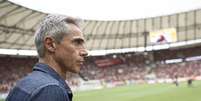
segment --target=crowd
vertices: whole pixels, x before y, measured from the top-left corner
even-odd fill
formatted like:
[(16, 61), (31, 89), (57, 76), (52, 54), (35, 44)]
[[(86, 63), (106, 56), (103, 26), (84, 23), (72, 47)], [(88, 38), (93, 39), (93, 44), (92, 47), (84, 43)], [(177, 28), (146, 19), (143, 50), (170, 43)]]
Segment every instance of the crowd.
[(157, 78), (173, 78), (171, 79), (175, 78), (175, 76), (182, 78), (183, 77), (196, 76), (200, 76), (201, 74), (201, 61), (193, 61), (189, 62), (176, 63), (172, 64), (159, 64), (156, 66), (157, 67), (153, 69), (153, 71), (156, 75)]
[(5, 92), (12, 88), (14, 84), (15, 86), (16, 81), (28, 74), (28, 73), (32, 71), (32, 68), (31, 68), (33, 65), (37, 60), (34, 58), (28, 57), (24, 58), (26, 57), (13, 57), (4, 56), (0, 57), (0, 65), (1, 63), (0, 68), (0, 92)]
[[(168, 64), (164, 62), (158, 61), (158, 59), (164, 60), (161, 58), (164, 58), (162, 54), (163, 52), (157, 52), (159, 53), (154, 53), (157, 57), (153, 57), (155, 58), (157, 62), (145, 62), (151, 57), (146, 54), (127, 54), (111, 55), (99, 57), (88, 57), (85, 62), (83, 66), (79, 75), (77, 75), (70, 73), (67, 74), (67, 82), (71, 85), (79, 85), (77, 81), (76, 80), (81, 78), (85, 80), (101, 80), (107, 83), (108, 82), (120, 81), (133, 80), (145, 80), (147, 75), (152, 74), (154, 74), (158, 79), (165, 78), (169, 78), (174, 79), (174, 77), (178, 77), (180, 78), (185, 77), (196, 76), (200, 76), (201, 74), (201, 60), (191, 61), (184, 61), (184, 62)], [(37, 61), (38, 60), (34, 57), (23, 57), (5, 56), (1, 56), (0, 59), (0, 92), (6, 92), (11, 89), (16, 82), (18, 80), (26, 75), (32, 71), (32, 68)], [(120, 63), (112, 66), (105, 67), (103, 68), (98, 66), (95, 61), (102, 59), (106, 59), (104, 58), (110, 59), (114, 58), (118, 58), (124, 61)], [(175, 54), (174, 51), (173, 54)], [(160, 58), (158, 55), (159, 54)]]
[(174, 79), (175, 75), (176, 76), (180, 78), (192, 76), (200, 76), (201, 74), (201, 62), (199, 59), (198, 61), (194, 61), (177, 63), (170, 64), (162, 63), (164, 62), (154, 64), (154, 66), (143, 64), (141, 64), (129, 63), (129, 65), (126, 63), (121, 64), (105, 68), (100, 68), (93, 64), (94, 63), (86, 64), (82, 72), (84, 75), (86, 77), (91, 80), (96, 80), (96, 79), (100, 80), (104, 80), (107, 82), (117, 81), (128, 80), (141, 80), (145, 79), (146, 76), (150, 74), (155, 74), (157, 79), (164, 78), (169, 78)]

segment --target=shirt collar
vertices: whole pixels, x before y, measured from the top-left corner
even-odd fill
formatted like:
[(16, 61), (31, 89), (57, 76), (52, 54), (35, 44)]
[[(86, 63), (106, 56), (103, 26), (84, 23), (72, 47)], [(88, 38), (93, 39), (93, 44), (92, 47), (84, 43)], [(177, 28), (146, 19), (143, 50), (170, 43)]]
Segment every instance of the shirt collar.
[(40, 71), (48, 74), (60, 82), (69, 92), (70, 93), (72, 93), (71, 89), (69, 87), (66, 83), (64, 79), (62, 78), (61, 77), (59, 74), (48, 65), (43, 63), (38, 63), (34, 66), (33, 71)]

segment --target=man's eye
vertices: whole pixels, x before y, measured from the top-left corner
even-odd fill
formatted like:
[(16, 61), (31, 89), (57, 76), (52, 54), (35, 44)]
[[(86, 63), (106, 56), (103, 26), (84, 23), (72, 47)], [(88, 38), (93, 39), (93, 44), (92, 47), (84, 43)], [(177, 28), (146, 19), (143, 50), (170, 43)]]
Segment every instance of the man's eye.
[(83, 43), (83, 41), (81, 40), (75, 40), (74, 43), (76, 45), (82, 45)]
[(81, 44), (81, 41), (80, 41), (76, 40), (78, 41), (73, 42), (77, 45)]

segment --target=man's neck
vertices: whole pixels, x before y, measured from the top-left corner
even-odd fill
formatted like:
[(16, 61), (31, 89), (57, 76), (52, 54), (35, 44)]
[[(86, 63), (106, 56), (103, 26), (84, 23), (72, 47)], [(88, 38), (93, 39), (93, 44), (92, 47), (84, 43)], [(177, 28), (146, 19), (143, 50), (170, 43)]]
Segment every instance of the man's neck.
[(49, 65), (49, 67), (53, 69), (55, 71), (65, 80), (66, 78), (66, 74), (64, 70), (62, 70), (62, 68), (53, 60), (55, 59), (49, 58), (39, 58), (39, 62), (42, 63)]

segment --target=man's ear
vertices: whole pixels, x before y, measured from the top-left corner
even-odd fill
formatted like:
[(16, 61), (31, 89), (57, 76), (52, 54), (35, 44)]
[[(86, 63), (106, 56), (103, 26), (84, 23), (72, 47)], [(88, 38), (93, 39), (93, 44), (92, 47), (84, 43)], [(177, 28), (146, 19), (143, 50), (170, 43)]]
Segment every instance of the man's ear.
[(53, 38), (49, 36), (48, 36), (44, 38), (44, 45), (47, 51), (54, 52), (56, 49), (56, 44), (54, 38)]

